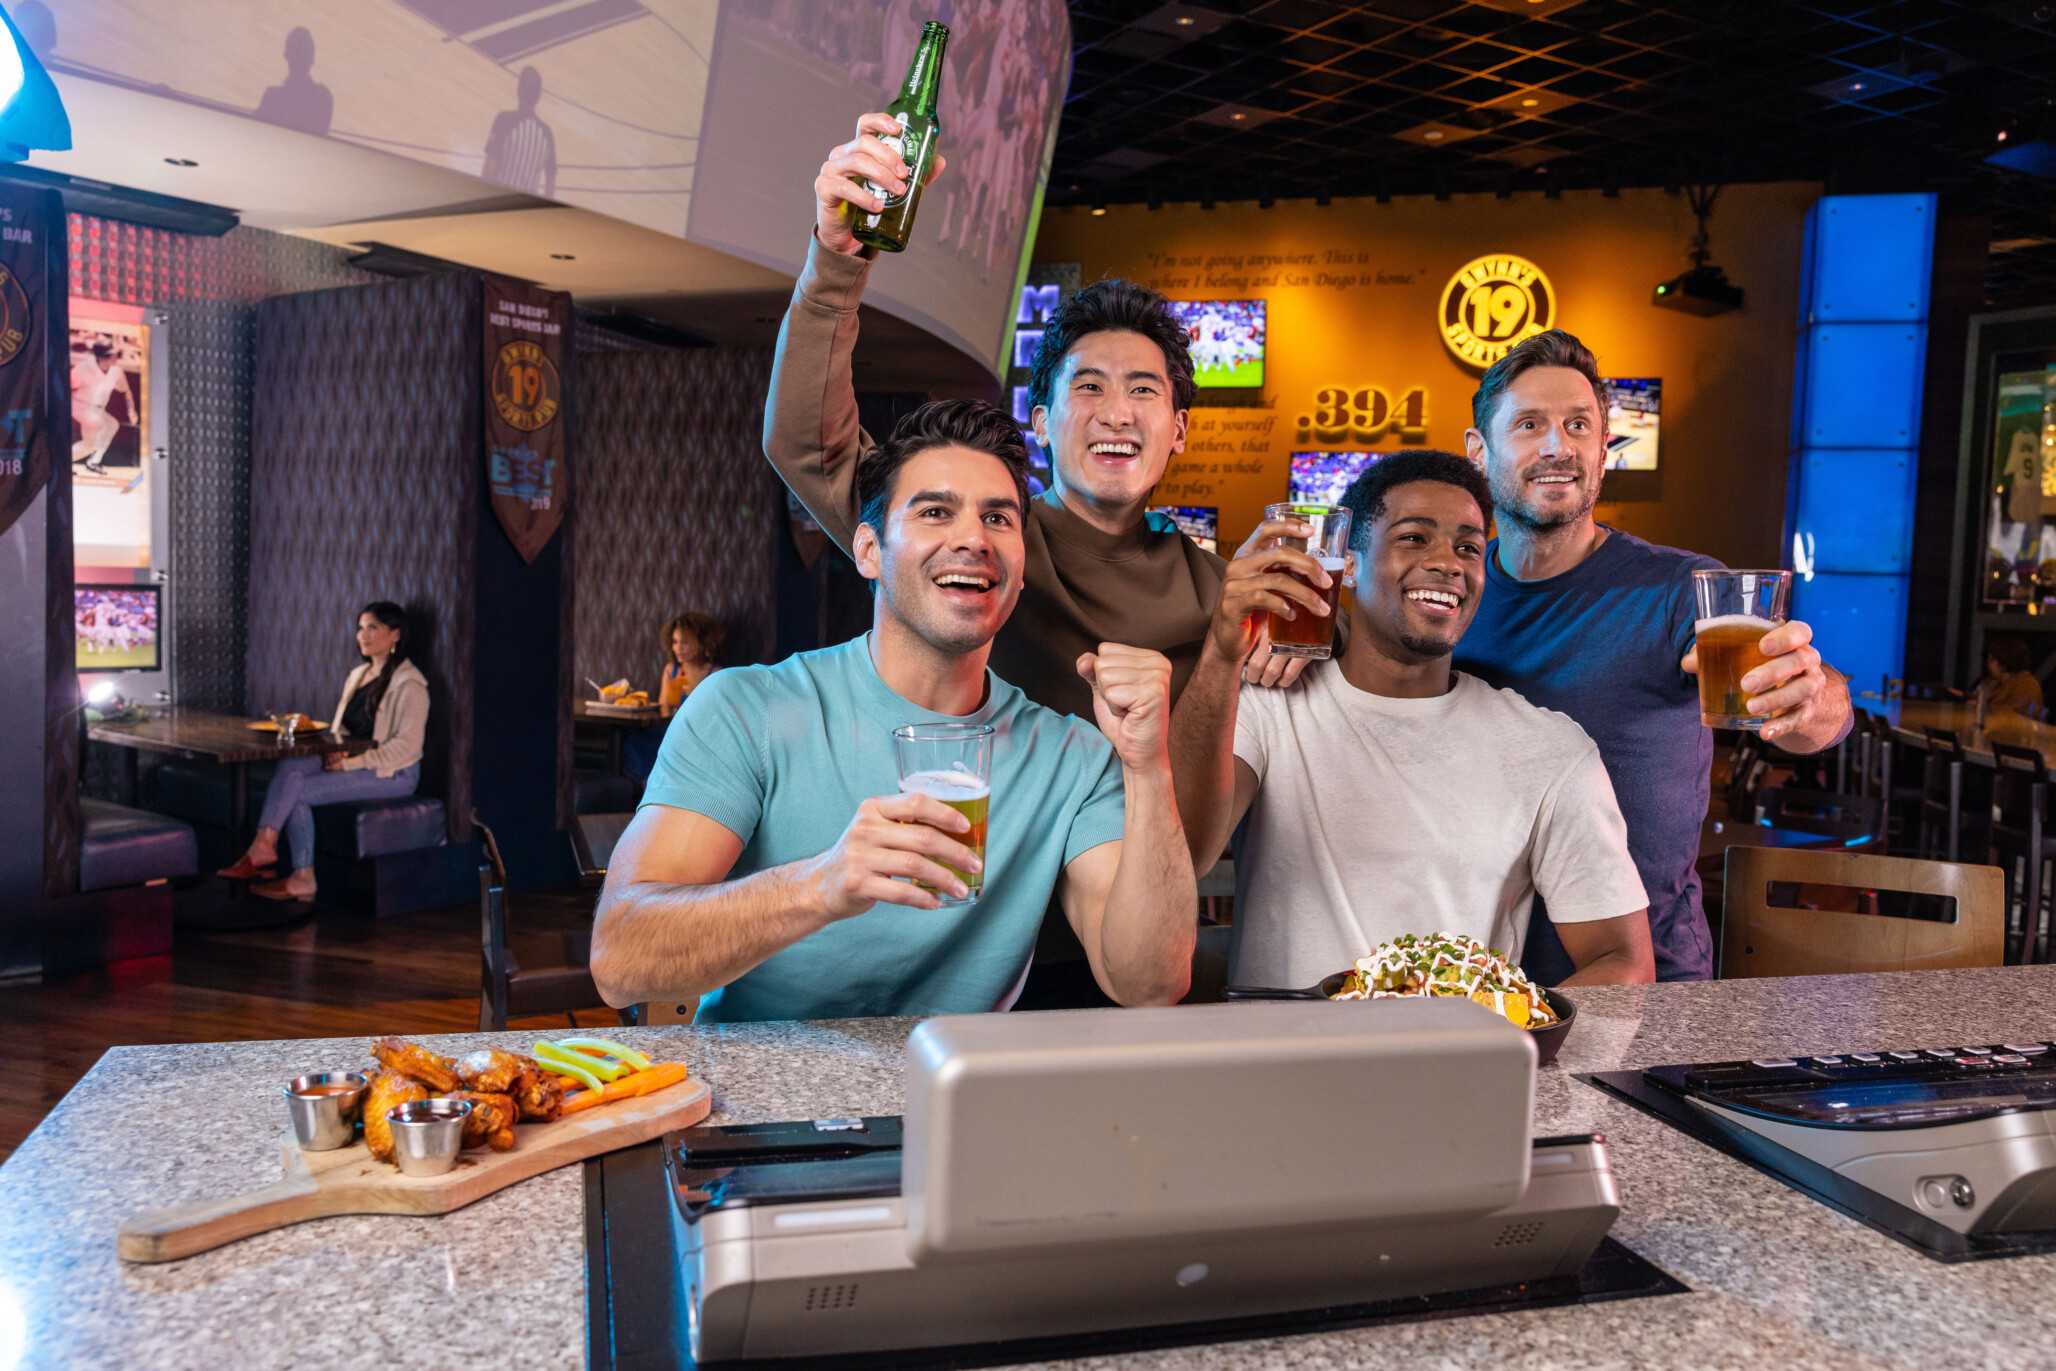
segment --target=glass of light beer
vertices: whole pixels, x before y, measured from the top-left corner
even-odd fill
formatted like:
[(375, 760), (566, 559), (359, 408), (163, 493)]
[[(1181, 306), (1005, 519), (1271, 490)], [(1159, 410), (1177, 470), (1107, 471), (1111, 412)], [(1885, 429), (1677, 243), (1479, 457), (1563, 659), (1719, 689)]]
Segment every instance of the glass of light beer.
[[(985, 858), (990, 792), (990, 771), (994, 728), (980, 724), (906, 724), (893, 730), (902, 794), (927, 794), (963, 814), (971, 826), (967, 833), (944, 833), (972, 850), (983, 864)], [(921, 883), (921, 887), (936, 895), (943, 907), (973, 903), (981, 896), (983, 870), (968, 872), (944, 864), (968, 889), (963, 899)]]
[(1308, 586), (1326, 601), (1329, 613), (1323, 617), (1297, 606), (1291, 619), (1266, 611), (1272, 652), (1282, 655), (1326, 660), (1331, 656), (1338, 599), (1349, 544), (1351, 511), (1343, 506), (1283, 503), (1265, 506), (1264, 521), (1297, 520), (1312, 526), (1309, 538), (1281, 537), (1274, 545), (1304, 552), (1318, 560), (1331, 579), (1328, 588)]
[(1720, 570), (1694, 571), (1697, 616), (1695, 633), (1702, 720), (1708, 727), (1757, 731), (1769, 720), (1764, 716), (1751, 714), (1746, 707), (1749, 694), (1740, 688), (1742, 678), (1767, 660), (1759, 645), (1763, 636), (1787, 620), (1792, 573), (1781, 570)]

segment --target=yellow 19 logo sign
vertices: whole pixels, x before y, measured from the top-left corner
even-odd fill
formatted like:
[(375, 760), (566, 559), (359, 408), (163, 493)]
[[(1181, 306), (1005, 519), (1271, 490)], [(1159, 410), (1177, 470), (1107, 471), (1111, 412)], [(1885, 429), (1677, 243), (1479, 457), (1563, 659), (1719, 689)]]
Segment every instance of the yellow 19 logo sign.
[(1441, 302), (1440, 330), (1446, 345), (1460, 362), (1482, 369), (1496, 363), (1521, 340), (1553, 327), (1556, 301), (1553, 286), (1538, 266), (1512, 254), (1492, 254), (1473, 260), (1457, 272), (1446, 285)]
[(1428, 397), (1425, 387), (1414, 386), (1401, 394), (1396, 404), (1381, 387), (1370, 385), (1351, 388), (1338, 385), (1321, 388), (1314, 395), (1315, 411), (1297, 416), (1300, 433), (1321, 441), (1373, 440), (1389, 432), (1413, 441), (1426, 438)]

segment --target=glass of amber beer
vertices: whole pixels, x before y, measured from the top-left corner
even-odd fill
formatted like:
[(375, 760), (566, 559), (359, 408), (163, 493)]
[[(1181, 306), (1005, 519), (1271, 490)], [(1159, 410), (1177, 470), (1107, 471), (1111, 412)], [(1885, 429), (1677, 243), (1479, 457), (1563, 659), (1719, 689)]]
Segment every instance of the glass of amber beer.
[(1271, 611), (1266, 614), (1272, 651), (1279, 655), (1323, 659), (1331, 657), (1338, 598), (1349, 544), (1352, 511), (1342, 506), (1282, 503), (1265, 506), (1264, 521), (1296, 520), (1312, 526), (1309, 538), (1282, 537), (1274, 545), (1304, 552), (1318, 560), (1331, 579), (1326, 590), (1309, 586), (1326, 600), (1329, 612), (1326, 616), (1316, 615), (1302, 607), (1296, 607), (1294, 618), (1286, 619)]
[(1695, 632), (1702, 720), (1708, 727), (1757, 731), (1769, 720), (1764, 716), (1751, 714), (1746, 707), (1749, 694), (1740, 688), (1742, 677), (1767, 660), (1759, 645), (1764, 635), (1787, 620), (1792, 573), (1781, 570), (1720, 570), (1694, 571), (1697, 616)]
[[(927, 794), (963, 814), (971, 825), (967, 833), (946, 833), (976, 853), (982, 865), (985, 859), (990, 791), (990, 771), (994, 728), (980, 724), (935, 723), (902, 725), (894, 730), (901, 794)], [(923, 884), (945, 906), (969, 904), (981, 897), (983, 871), (968, 872), (949, 867), (969, 891), (963, 899)]]

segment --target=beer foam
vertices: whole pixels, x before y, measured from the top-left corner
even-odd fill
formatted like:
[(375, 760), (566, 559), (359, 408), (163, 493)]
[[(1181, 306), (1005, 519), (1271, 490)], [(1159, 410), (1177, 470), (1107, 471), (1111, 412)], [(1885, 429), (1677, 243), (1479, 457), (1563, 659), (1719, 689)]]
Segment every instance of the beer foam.
[(988, 797), (990, 793), (990, 783), (966, 769), (953, 768), (948, 770), (933, 770), (918, 772), (902, 778), (899, 784), (900, 792), (923, 794), (947, 803), (966, 803)]
[(1710, 618), (1700, 619), (1695, 622), (1695, 633), (1701, 633), (1714, 629), (1742, 627), (1755, 628), (1767, 633), (1780, 626), (1778, 623), (1755, 616), (1738, 614), (1730, 614)]
[(1321, 556), (1317, 558), (1323, 570), (1332, 574), (1339, 574), (1345, 570), (1346, 560), (1342, 557)]

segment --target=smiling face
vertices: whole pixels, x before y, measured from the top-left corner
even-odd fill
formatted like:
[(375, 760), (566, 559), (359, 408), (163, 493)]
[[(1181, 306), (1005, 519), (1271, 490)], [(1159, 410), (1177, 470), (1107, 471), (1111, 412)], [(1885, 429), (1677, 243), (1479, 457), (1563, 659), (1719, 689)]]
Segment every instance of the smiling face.
[(1606, 416), (1587, 377), (1570, 367), (1535, 366), (1517, 376), (1498, 398), (1487, 432), (1472, 429), (1465, 435), (1473, 456), (1482, 455), (1497, 516), (1534, 530), (1554, 529), (1588, 519), (1599, 497), (1607, 439)]
[(1483, 581), (1483, 558), (1486, 538), (1484, 513), (1468, 491), (1443, 481), (1421, 480), (1395, 485), (1385, 493), (1383, 510), (1372, 527), (1367, 546), (1359, 543), (1360, 568), (1357, 575), (1354, 627), (1385, 655), (1399, 661), (1424, 661), (1450, 654), (1474, 617)]
[(365, 612), (360, 614), (356, 634), (356, 640), (360, 653), (365, 657), (376, 660), (390, 653), (401, 639), (400, 630), (387, 627), (373, 614)]
[(1020, 593), (1024, 560), (1023, 515), (1018, 491), (1008, 467), (992, 454), (951, 444), (917, 453), (900, 466), (885, 502), (882, 531), (860, 523), (851, 547), (861, 573), (878, 583), (878, 617), (904, 627), (940, 653), (956, 657), (985, 647), (1010, 615)]
[(1032, 415), (1036, 438), (1051, 452), (1058, 489), (1100, 510), (1141, 519), (1150, 493), (1162, 476), (1172, 455), (1184, 449), (1188, 413), (1175, 408), (1163, 349), (1142, 334), (1124, 329), (1087, 333), (1066, 353), (1051, 389), (1049, 406), (1037, 406)]

